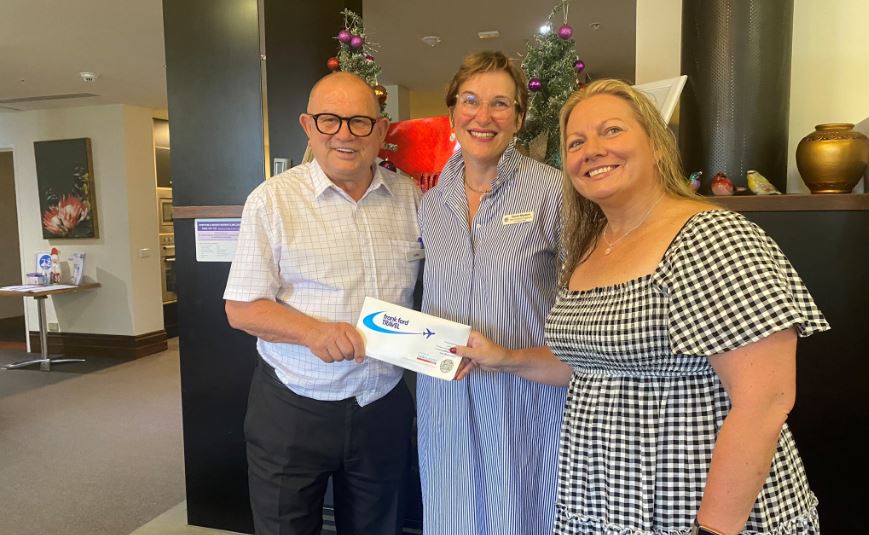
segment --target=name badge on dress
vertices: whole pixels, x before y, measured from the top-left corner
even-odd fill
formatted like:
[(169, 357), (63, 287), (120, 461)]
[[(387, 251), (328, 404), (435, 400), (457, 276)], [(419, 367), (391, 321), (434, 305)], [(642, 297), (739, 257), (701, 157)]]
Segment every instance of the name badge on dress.
[(407, 251), (405, 255), (407, 263), (412, 261), (421, 260), (425, 258), (425, 249), (412, 249), (414, 250)]
[(524, 212), (504, 215), (502, 219), (502, 225), (508, 225), (533, 221), (534, 217), (534, 212), (532, 211), (530, 212)]

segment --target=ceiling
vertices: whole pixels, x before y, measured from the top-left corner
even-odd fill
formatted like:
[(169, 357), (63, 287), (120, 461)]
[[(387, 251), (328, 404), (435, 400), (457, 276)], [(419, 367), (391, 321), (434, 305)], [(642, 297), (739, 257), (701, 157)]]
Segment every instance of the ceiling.
[[(69, 106), (121, 103), (159, 109), (167, 108), (163, 41), (162, 0), (3, 0), (3, 13), (0, 22), (0, 112)], [(466, 53), (495, 48), (517, 58), (525, 48), (526, 42), (546, 19), (557, 0), (441, 0), (434, 2), (401, 0), (364, 0), (363, 7), (367, 38), (378, 45), (376, 57), (383, 70), (381, 84), (400, 84), (414, 91), (441, 91)], [(635, 0), (572, 0), (568, 20), (573, 28), (579, 56), (586, 62), (591, 77), (612, 76), (633, 79), (634, 71)], [(501, 37), (481, 42), (476, 32), (499, 29)], [(427, 35), (439, 35), (443, 42), (431, 48), (419, 39)], [(83, 70), (99, 74), (95, 82), (84, 82), (79, 74)], [(563, 23), (560, 13), (555, 16), (555, 27)], [(599, 23), (599, 30), (592, 29), (592, 23)]]

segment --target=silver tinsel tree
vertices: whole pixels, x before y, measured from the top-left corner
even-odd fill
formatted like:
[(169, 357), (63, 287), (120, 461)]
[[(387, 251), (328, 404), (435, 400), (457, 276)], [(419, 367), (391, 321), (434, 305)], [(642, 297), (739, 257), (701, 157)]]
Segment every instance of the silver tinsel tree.
[[(531, 156), (557, 168), (561, 168), (561, 161), (559, 151), (559, 127), (558, 123), (560, 110), (565, 101), (579, 87), (579, 77), (585, 69), (584, 63), (577, 57), (572, 29), (567, 23), (569, 0), (563, 0), (554, 7), (547, 18), (545, 26), (548, 30), (536, 34), (528, 44), (527, 52), (522, 62), (522, 67), (529, 81), (530, 96), (525, 126), (518, 136), (518, 142)], [(563, 23), (558, 29), (553, 26), (553, 19), (560, 10)]]

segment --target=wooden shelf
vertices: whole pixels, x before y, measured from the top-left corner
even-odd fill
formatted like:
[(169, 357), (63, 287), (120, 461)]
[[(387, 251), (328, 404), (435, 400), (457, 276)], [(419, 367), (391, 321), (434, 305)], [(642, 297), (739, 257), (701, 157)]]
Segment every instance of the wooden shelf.
[(173, 209), (173, 218), (178, 219), (217, 218), (240, 218), (242, 214), (243, 205), (216, 205), (214, 206), (175, 206)]
[(710, 196), (705, 199), (735, 211), (741, 212), (764, 211), (776, 212), (785, 211), (869, 211), (869, 194), (806, 194), (764, 195), (758, 196), (754, 195), (725, 197)]
[[(798, 194), (776, 195), (751, 195), (726, 197), (708, 196), (704, 198), (709, 201), (735, 211), (743, 212), (762, 211), (869, 211), (869, 193), (855, 194)], [(175, 206), (173, 212), (175, 219), (213, 218), (232, 218), (241, 217), (243, 205), (220, 205), (218, 206)]]

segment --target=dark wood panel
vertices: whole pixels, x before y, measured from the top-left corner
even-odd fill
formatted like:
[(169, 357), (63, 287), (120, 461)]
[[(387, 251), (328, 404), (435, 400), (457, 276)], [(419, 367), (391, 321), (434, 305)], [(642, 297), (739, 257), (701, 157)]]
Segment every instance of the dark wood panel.
[(243, 201), (249, 192), (264, 179), (264, 142), (260, 77), (260, 54), (257, 0), (187, 0), (180, 2), (165, 0), (163, 6), (168, 102), (171, 129), (172, 151), (171, 165), (173, 184), (173, 202), (175, 206), (237, 204)]
[(869, 399), (866, 394), (869, 383), (869, 365), (866, 328), (869, 317), (869, 249), (866, 245), (869, 232), (869, 212), (750, 212), (745, 215), (760, 225), (778, 242), (807, 285), (814, 298), (832, 326), (831, 331), (800, 340), (798, 347), (798, 375), (797, 402), (789, 421), (806, 468), (810, 485), (818, 497), (821, 524), (825, 533), (869, 533), (869, 523), (865, 515), (855, 514), (869, 504), (869, 490), (865, 483), (865, 475), (869, 473), (869, 458), (865, 453), (869, 437)]
[[(337, 53), (337, 42), (334, 37), (343, 26), (343, 18), (340, 13), (345, 7), (362, 14), (362, 0), (321, 0), (317, 2), (288, 2), (284, 0), (264, 0), (264, 20), (267, 81), (269, 148), (271, 157), (288, 158), (298, 165), (304, 153), (307, 139), (298, 122), (299, 115), (306, 111), (308, 94), (315, 81), (329, 73), (325, 61)], [(288, 25), (288, 21), (303, 21), (305, 23)]]
[[(265, 179), (258, 0), (189, 0), (182, 2), (164, 0), (163, 9), (169, 107), (172, 141), (172, 172), (175, 207), (233, 205), (242, 205), (250, 191)], [(253, 338), (228, 327), (224, 314), (222, 295), (229, 263), (196, 263), (192, 220), (188, 219), (175, 220), (176, 281), (188, 522), (193, 525), (251, 534), (253, 530), (247, 484), (243, 425), (248, 385), (257, 356)]]
[(182, 403), (188, 519), (190, 524), (244, 533), (253, 533), (249, 501), (243, 425), (251, 376), (258, 357), (253, 337), (229, 327), (224, 312), (223, 294), (230, 263), (197, 263), (195, 259), (193, 220), (176, 220), (176, 262), (185, 267), (177, 272), (176, 284), (181, 362)]
[[(48, 352), (52, 355), (79, 356), (101, 356), (125, 358), (137, 358), (167, 350), (167, 336), (164, 330), (134, 336), (85, 333), (51, 332), (47, 333)], [(41, 343), (38, 331), (29, 331), (31, 353), (41, 353)]]

